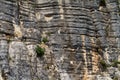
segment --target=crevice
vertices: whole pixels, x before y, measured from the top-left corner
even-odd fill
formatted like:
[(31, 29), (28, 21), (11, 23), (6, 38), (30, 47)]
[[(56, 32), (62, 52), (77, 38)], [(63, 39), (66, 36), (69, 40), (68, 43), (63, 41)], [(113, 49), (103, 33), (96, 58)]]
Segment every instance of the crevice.
[(99, 6), (101, 6), (106, 7), (106, 3), (105, 0), (100, 0)]

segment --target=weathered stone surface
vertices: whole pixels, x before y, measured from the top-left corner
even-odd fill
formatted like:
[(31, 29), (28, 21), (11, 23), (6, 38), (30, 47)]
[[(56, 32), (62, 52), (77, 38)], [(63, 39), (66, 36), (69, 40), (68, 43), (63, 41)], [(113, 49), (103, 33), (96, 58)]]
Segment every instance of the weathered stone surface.
[[(120, 64), (115, 64), (115, 61), (120, 62), (120, 0), (1, 0), (0, 3), (0, 61), (0, 80), (107, 80), (120, 79)], [(45, 53), (43, 57), (38, 57), (35, 50), (37, 45), (44, 49), (45, 49)], [(102, 65), (101, 61), (106, 62)]]

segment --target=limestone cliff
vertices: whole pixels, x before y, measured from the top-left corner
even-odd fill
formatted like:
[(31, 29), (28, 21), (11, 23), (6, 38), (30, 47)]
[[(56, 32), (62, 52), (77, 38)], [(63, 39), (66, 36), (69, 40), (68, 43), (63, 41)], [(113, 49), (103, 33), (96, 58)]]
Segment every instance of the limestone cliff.
[(120, 80), (120, 0), (0, 0), (0, 80)]

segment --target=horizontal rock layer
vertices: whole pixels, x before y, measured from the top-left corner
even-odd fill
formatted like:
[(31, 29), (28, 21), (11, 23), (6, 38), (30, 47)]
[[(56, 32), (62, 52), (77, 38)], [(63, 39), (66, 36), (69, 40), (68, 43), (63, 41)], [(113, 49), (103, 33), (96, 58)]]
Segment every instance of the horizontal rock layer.
[[(115, 79), (119, 80), (120, 70), (120, 64), (119, 66), (120, 57), (120, 4), (119, 0), (16, 0), (1, 0), (0, 3), (1, 7), (0, 8), (0, 62), (0, 80), (110, 80)], [(45, 54), (40, 58), (36, 52), (36, 46), (38, 45), (45, 50)]]

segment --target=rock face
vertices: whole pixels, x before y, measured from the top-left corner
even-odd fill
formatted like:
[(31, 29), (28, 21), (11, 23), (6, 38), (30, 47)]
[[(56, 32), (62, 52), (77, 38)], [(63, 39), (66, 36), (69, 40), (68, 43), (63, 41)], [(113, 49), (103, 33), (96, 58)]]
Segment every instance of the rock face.
[[(120, 80), (120, 0), (0, 0), (0, 58), (0, 80)], [(45, 50), (44, 55), (40, 57), (36, 52), (36, 48), (37, 44), (41, 48), (40, 52)]]

